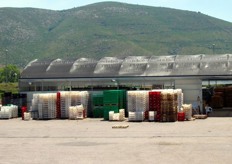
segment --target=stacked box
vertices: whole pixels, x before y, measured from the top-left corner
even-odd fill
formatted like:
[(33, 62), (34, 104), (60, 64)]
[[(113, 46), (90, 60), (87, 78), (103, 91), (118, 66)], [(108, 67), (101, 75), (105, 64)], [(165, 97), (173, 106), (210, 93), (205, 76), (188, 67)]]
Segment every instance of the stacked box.
[[(177, 107), (177, 111), (180, 112), (181, 112), (181, 108), (183, 104), (184, 100), (184, 96), (181, 89), (176, 89), (175, 91), (174, 89), (174, 94), (177, 95), (177, 103), (176, 101), (177, 104), (176, 103)], [(176, 98), (174, 99), (176, 100)]]
[(61, 96), (60, 92), (57, 92), (57, 96), (56, 105), (56, 118), (61, 118), (61, 103), (60, 105), (61, 101)]
[(232, 107), (232, 100), (231, 102), (232, 98), (232, 87), (229, 87), (225, 88), (224, 92), (225, 90), (224, 95), (224, 106), (227, 107)]
[(9, 104), (12, 104), (12, 93), (10, 92), (5, 92), (2, 97), (2, 105), (5, 106)]
[(38, 111), (39, 115), (39, 119), (52, 119), (56, 118), (56, 94), (54, 93), (46, 93), (44, 94), (39, 94)]
[(128, 112), (128, 121), (143, 121), (144, 119), (144, 112), (142, 111), (138, 111), (136, 112)]
[(185, 114), (185, 120), (191, 120), (192, 118), (192, 104), (183, 104), (182, 107), (183, 107), (183, 111)]
[(212, 108), (222, 108), (224, 106), (223, 101), (223, 99), (221, 95), (213, 95), (211, 98), (211, 104)]
[(124, 121), (125, 119), (125, 109), (119, 109), (119, 121)]
[(2, 106), (0, 112), (0, 119), (8, 119), (12, 118), (12, 112), (9, 106)]
[(148, 120), (148, 111), (149, 107), (148, 102), (149, 94), (148, 96), (148, 91), (129, 91), (127, 92), (128, 102), (128, 106), (127, 104), (128, 110), (128, 120), (131, 121), (143, 121), (145, 118), (145, 116)]
[(0, 111), (0, 118), (4, 119), (17, 118), (18, 116), (18, 106), (14, 105), (9, 105), (7, 106), (1, 106)]
[(60, 102), (61, 114), (61, 118), (68, 118), (69, 116), (69, 108), (70, 106), (83, 105), (84, 109), (83, 113), (84, 115), (82, 116), (86, 117), (87, 109), (88, 109), (88, 105), (89, 93), (86, 91), (64, 91), (59, 93), (61, 94), (60, 98)]
[(93, 117), (96, 118), (103, 118), (104, 116), (104, 111), (103, 107), (94, 107), (93, 110)]
[(125, 104), (126, 99), (125, 92), (127, 91), (121, 90), (107, 90), (109, 91), (104, 91), (103, 94), (103, 104), (104, 114), (104, 118), (105, 120), (109, 120), (109, 112), (112, 111), (115, 113), (119, 113), (119, 109), (122, 108), (126, 109), (126, 102)]
[(100, 94), (93, 94), (92, 97), (92, 101), (93, 117), (96, 118), (103, 118), (104, 116), (103, 101), (103, 93), (98, 93)]
[(69, 109), (69, 119), (83, 119), (84, 118), (84, 114), (83, 113), (84, 109), (83, 105), (79, 105), (75, 106), (70, 106)]
[(177, 94), (174, 93), (174, 90), (170, 89), (169, 90), (165, 90), (161, 91), (161, 114), (160, 121), (163, 122), (173, 122), (177, 121), (177, 104), (178, 106), (177, 100), (177, 96), (178, 98)]
[(18, 117), (21, 117), (21, 108), (22, 106), (26, 106), (27, 104), (27, 95), (25, 94), (20, 94), (16, 93), (12, 94), (11, 92), (5, 92), (2, 96), (2, 105), (4, 106), (8, 105), (13, 104), (17, 106), (18, 106)]
[[(38, 119), (39, 117), (38, 107), (39, 101), (39, 94), (33, 94), (32, 104), (31, 107), (31, 112), (30, 110), (31, 114), (31, 118), (34, 119)], [(22, 117), (24, 117), (23, 113), (22, 112)]]
[[(55, 93), (51, 93), (33, 94), (33, 96), (31, 110), (30, 112), (33, 113), (32, 117), (33, 119), (36, 115), (39, 119), (44, 119), (63, 118), (69, 118), (69, 107), (72, 106), (83, 105), (84, 109), (82, 113), (84, 118), (87, 116), (85, 114), (88, 107), (88, 92), (84, 91), (81, 92), (77, 91), (64, 91), (62, 92)], [(34, 113), (38, 111), (38, 114)]]
[(161, 91), (150, 91), (149, 94), (149, 111), (156, 111), (154, 116), (156, 121), (159, 121), (160, 120), (161, 112)]
[(224, 102), (225, 88), (223, 87), (217, 87), (215, 88), (214, 89), (214, 94), (211, 98), (211, 106), (214, 108), (222, 108), (224, 106)]
[(19, 106), (18, 107), (18, 108), (17, 111), (18, 109), (17, 113), (17, 117), (21, 117), (21, 111), (19, 107), (20, 105), (20, 94), (12, 94), (12, 101), (11, 99), (12, 104)]

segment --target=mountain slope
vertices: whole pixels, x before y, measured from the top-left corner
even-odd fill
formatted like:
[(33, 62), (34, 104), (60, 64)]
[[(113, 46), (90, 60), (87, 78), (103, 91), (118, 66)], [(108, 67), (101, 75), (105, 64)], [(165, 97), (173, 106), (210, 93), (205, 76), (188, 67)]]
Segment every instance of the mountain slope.
[(68, 10), (58, 11), (47, 10), (28, 8), (17, 9), (13, 8), (0, 8), (0, 19), (2, 23), (0, 25), (0, 42), (2, 55), (0, 57), (0, 62), (4, 65), (5, 57), (4, 49), (8, 48), (8, 63), (16, 64), (20, 66), (23, 66), (35, 58), (45, 58), (88, 57), (99, 58), (105, 56), (153, 55), (191, 54), (207, 53), (205, 54), (222, 53), (232, 53), (232, 23), (217, 19), (200, 13), (166, 8), (152, 7), (124, 4), (125, 3), (103, 2)]

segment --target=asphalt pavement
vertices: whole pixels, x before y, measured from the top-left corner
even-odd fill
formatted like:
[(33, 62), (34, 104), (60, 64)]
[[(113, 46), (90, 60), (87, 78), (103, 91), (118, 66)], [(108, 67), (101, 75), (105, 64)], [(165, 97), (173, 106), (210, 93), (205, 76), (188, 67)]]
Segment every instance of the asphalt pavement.
[(232, 117), (210, 117), (206, 119), (198, 119), (191, 121), (165, 123), (153, 122), (130, 122), (126, 121), (120, 122), (114, 122), (104, 121), (100, 119), (92, 119), (88, 118), (83, 120), (36, 120), (24, 121), (20, 118), (5, 120), (0, 120), (0, 164), (14, 163), (21, 164), (62, 164), (66, 163), (85, 164), (108, 164), (112, 163), (133, 164), (154, 163), (163, 164), (180, 164), (184, 163), (193, 164), (207, 163), (214, 164), (230, 164), (232, 160)]

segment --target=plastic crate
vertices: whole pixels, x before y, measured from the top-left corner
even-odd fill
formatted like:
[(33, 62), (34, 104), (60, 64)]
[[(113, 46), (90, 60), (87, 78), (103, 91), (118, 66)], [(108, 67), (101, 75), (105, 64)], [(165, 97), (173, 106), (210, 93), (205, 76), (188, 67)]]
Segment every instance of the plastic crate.
[(104, 111), (104, 120), (109, 120), (109, 112), (112, 111), (115, 113), (119, 113), (119, 109), (118, 106), (105, 106), (103, 107)]

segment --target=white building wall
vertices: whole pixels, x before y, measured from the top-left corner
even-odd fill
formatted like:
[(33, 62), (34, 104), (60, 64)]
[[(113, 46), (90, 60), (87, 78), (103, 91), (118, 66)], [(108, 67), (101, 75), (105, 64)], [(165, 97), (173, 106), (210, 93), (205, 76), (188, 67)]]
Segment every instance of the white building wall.
[[(184, 93), (184, 103), (187, 104), (194, 104), (192, 105), (200, 104), (201, 112), (203, 108), (202, 103), (202, 80), (198, 79), (181, 79), (179, 80), (175, 80), (175, 88), (178, 89), (182, 89), (183, 95)], [(199, 97), (201, 99), (198, 99), (198, 95)]]

